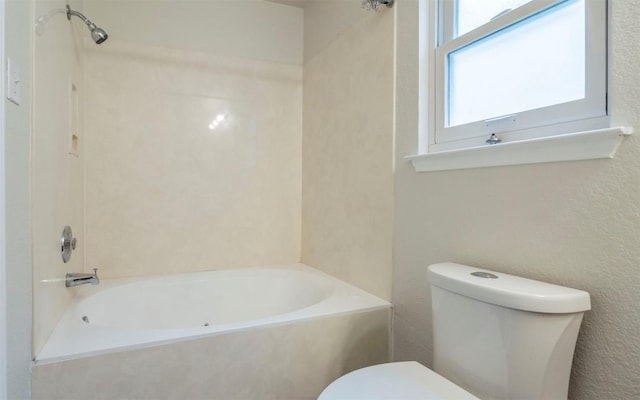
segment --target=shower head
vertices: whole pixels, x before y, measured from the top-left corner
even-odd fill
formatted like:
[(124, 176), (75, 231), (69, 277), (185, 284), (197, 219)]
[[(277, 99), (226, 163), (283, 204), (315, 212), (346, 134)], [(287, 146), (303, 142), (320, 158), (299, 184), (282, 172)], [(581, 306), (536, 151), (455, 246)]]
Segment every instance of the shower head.
[(390, 8), (393, 7), (395, 0), (363, 0), (362, 5), (362, 7), (368, 10), (373, 10), (378, 11), (379, 6), (385, 5)]
[(76, 11), (72, 10), (68, 4), (66, 7), (67, 20), (71, 20), (71, 16), (75, 15), (81, 19), (87, 26), (91, 33), (92, 38), (96, 44), (100, 44), (108, 39), (108, 34), (102, 29), (98, 27), (81, 13)]
[(98, 27), (97, 27), (91, 31), (91, 36), (94, 41), (96, 44), (100, 44), (107, 40), (108, 38), (108, 34), (102, 29)]

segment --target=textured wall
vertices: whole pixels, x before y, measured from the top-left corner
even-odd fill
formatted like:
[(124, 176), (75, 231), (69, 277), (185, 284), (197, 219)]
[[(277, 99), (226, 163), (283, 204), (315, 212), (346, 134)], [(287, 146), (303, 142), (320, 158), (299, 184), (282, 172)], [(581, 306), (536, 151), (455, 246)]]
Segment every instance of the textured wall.
[[(430, 297), (425, 267), (434, 262), (451, 261), (478, 266), (586, 290), (591, 293), (593, 309), (586, 314), (578, 341), (570, 389), (570, 398), (578, 400), (621, 399), (636, 399), (640, 397), (640, 315), (640, 233), (640, 138), (638, 134), (624, 140), (614, 160), (598, 160), (426, 173), (416, 173), (403, 156), (416, 153), (418, 148), (418, 10), (417, 1), (406, 0), (397, 3), (398, 55), (397, 94), (396, 186), (394, 260), (394, 351), (396, 360), (416, 359), (430, 366), (432, 353), (430, 331)], [(609, 92), (610, 112), (615, 125), (635, 126), (637, 133), (640, 123), (640, 76), (637, 66), (640, 62), (640, 9), (634, 0), (610, 0)]]
[[(6, 335), (2, 332), (0, 339), (5, 340), (6, 358), (1, 361), (6, 369), (0, 367), (0, 373), (6, 373), (6, 392), (0, 387), (0, 398), (15, 399), (28, 399), (31, 350), (31, 326), (32, 304), (31, 276), (30, 185), (30, 112), (32, 104), (31, 53), (31, 3), (24, 1), (7, 1), (0, 4), (4, 9), (4, 32), (0, 33), (0, 38), (4, 43), (4, 56), (10, 58), (20, 66), (21, 78), (21, 101), (19, 106), (9, 102), (3, 94), (4, 119), (0, 121), (3, 125), (0, 149), (4, 153), (1, 159), (4, 163), (0, 170), (3, 174), (2, 178), (4, 215), (3, 233), (0, 237), (4, 242), (0, 248), (0, 256), (3, 257), (0, 280), (5, 290), (6, 297), (0, 302), (2, 317), (6, 322)], [(5, 325), (1, 324), (0, 329), (4, 331)]]
[(302, 229), (302, 261), (386, 299), (390, 299), (393, 189), (392, 167), (393, 125), (393, 12), (372, 13), (343, 33), (325, 49), (304, 65), (304, 83), (303, 176)]
[[(194, 271), (221, 268), (298, 262), (300, 253), (300, 164), (302, 117), (302, 68), (297, 66), (218, 56), (110, 40), (97, 48), (89, 46), (86, 57), (86, 185), (87, 267), (100, 267), (104, 278)], [(208, 125), (219, 115), (225, 115), (226, 120), (213, 130)]]

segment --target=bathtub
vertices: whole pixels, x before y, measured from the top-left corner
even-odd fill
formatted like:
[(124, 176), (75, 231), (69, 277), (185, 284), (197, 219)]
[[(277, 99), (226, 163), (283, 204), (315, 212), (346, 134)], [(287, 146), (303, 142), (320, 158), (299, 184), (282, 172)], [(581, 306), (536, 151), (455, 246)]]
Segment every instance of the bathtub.
[[(33, 398), (176, 398), (313, 398), (333, 379), (353, 369), (388, 360), (390, 303), (303, 264), (221, 270), (148, 278), (104, 280), (97, 286), (79, 287), (73, 302), (34, 361), (32, 385)], [(95, 379), (103, 381), (106, 375), (121, 383), (120, 388), (111, 385), (95, 397)], [(87, 382), (86, 388), (77, 382)]]

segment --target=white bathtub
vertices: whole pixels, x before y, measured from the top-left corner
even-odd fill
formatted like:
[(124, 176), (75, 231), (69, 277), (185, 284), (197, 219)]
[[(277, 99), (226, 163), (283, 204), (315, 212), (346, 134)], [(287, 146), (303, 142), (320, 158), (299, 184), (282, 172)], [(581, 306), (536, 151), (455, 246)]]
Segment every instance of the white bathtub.
[(348, 313), (389, 309), (390, 303), (303, 264), (292, 264), (283, 266), (220, 270), (150, 278), (104, 280), (97, 286), (88, 285), (80, 287), (74, 301), (62, 318), (35, 361), (39, 365), (118, 351), (130, 350), (246, 330), (258, 327), (273, 326)]

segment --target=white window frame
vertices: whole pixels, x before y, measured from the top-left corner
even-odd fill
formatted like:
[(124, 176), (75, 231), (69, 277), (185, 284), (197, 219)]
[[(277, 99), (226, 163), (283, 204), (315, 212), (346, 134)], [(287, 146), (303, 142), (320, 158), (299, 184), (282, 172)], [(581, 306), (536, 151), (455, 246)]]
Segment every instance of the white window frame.
[[(453, 21), (452, 9), (442, 4), (454, 0), (422, 0), (420, 13), (426, 16), (421, 22), (421, 56), (420, 97), (421, 109), (419, 155), (407, 156), (418, 172), (519, 164), (604, 158), (612, 158), (623, 137), (634, 132), (631, 128), (621, 127), (611, 128), (607, 110), (607, 0), (586, 0), (587, 42), (586, 100), (582, 100), (536, 110), (518, 113), (516, 119), (520, 125), (513, 122), (513, 118), (498, 118), (455, 127), (459, 131), (443, 139), (446, 98), (444, 94), (447, 53), (474, 42), (567, 0), (535, 0), (500, 16), (486, 24), (449, 41), (443, 39), (453, 37), (453, 27), (447, 28), (442, 19), (449, 18)], [(501, 140), (500, 144), (490, 145), (485, 142), (495, 132)], [(545, 113), (546, 121), (542, 124), (532, 124), (532, 120), (538, 122)], [(576, 112), (578, 106), (586, 107)]]
[[(556, 6), (573, 0), (534, 0), (491, 21), (461, 36), (453, 38), (453, 26), (454, 22), (453, 0), (441, 0), (440, 46), (435, 49), (436, 97), (436, 124), (434, 145), (441, 143), (476, 137), (485, 140), (493, 133), (508, 132), (502, 134), (501, 140), (506, 141), (524, 138), (516, 133), (526, 129), (552, 125), (557, 125), (551, 132), (558, 133), (566, 133), (572, 131), (561, 125), (568, 122), (606, 116), (606, 2), (602, 0), (585, 0), (586, 16), (586, 52), (585, 99), (522, 112), (508, 116), (504, 116), (452, 127), (445, 127), (445, 117), (447, 112), (448, 94), (445, 87), (448, 80), (448, 55), (457, 50), (476, 42)], [(594, 128), (602, 127), (594, 124)]]

